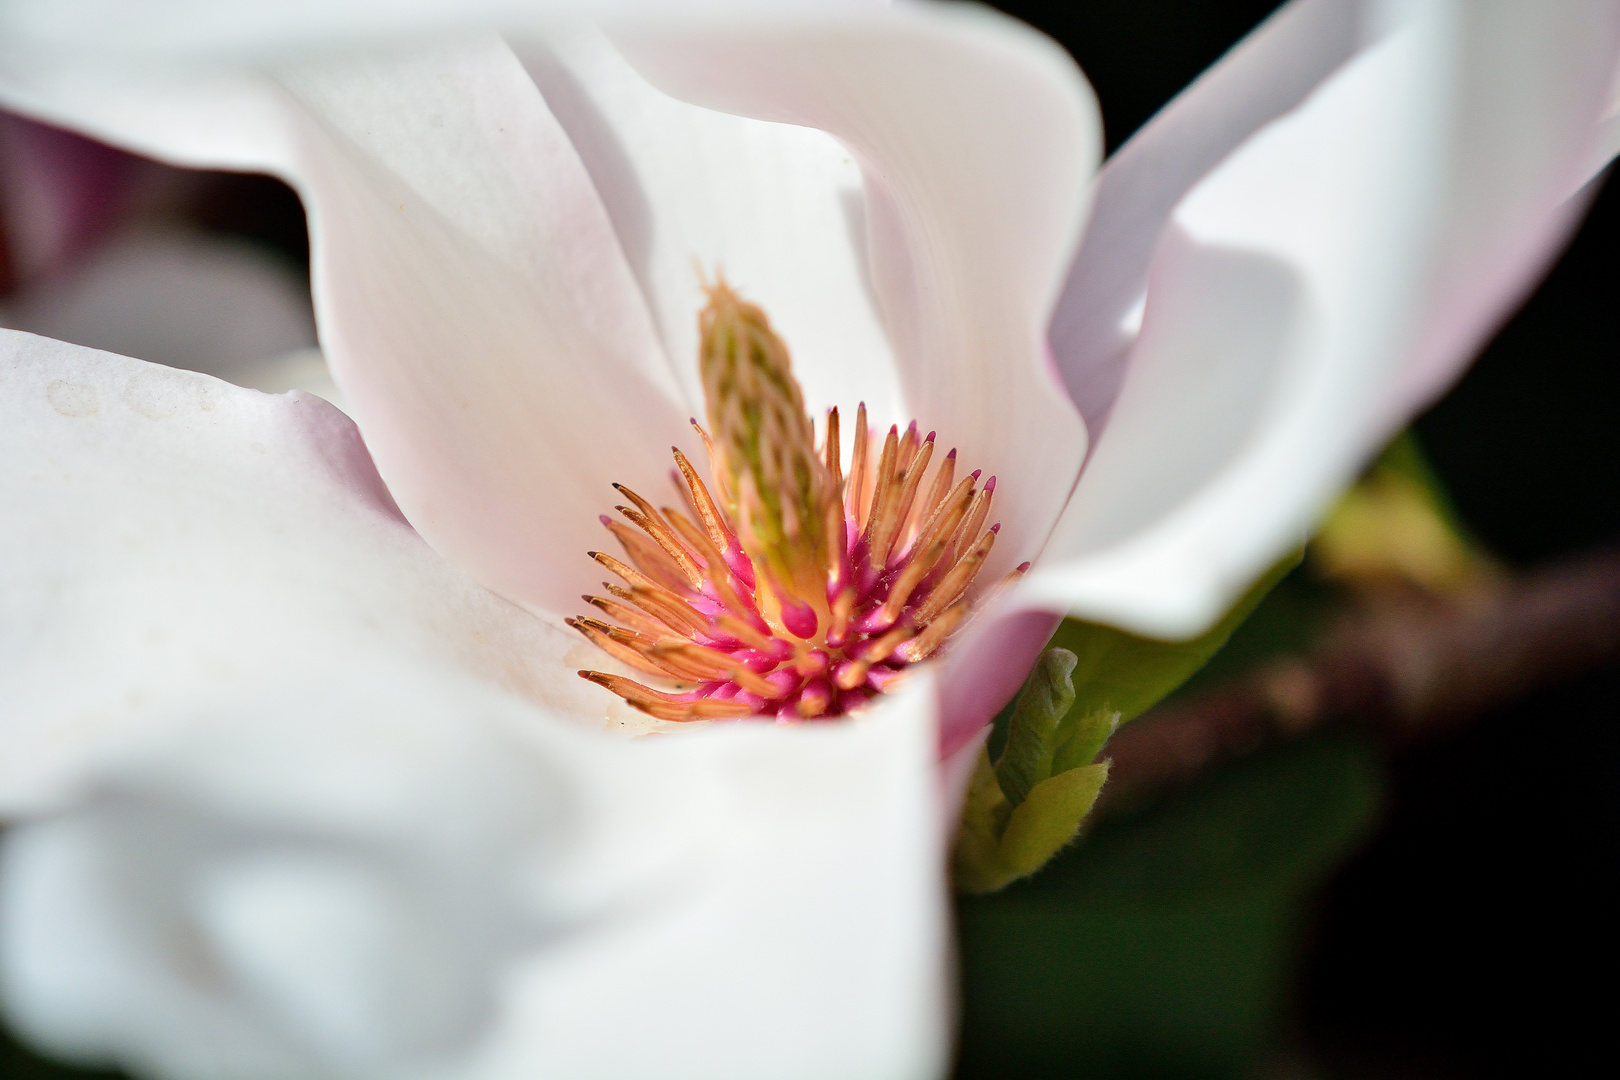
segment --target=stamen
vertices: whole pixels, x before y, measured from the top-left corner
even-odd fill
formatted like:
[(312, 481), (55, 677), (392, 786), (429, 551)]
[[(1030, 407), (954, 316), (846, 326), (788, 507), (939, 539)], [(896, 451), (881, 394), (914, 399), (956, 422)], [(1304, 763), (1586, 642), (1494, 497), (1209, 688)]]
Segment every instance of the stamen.
[(896, 458), (898, 471), (903, 471), (908, 468), (918, 447), (917, 422), (912, 420), (900, 440)]
[(864, 529), (866, 506), (864, 495), (866, 484), (868, 445), (869, 434), (866, 405), (863, 401), (858, 406), (856, 426), (853, 435), (853, 444), (848, 498), (846, 502), (846, 513), (851, 520), (857, 533)]
[(802, 692), (796, 708), (800, 719), (813, 719), (825, 713), (833, 701), (833, 689), (822, 680), (817, 680), (806, 687)]
[(691, 581), (662, 548), (647, 537), (604, 515), (599, 519), (622, 545), (631, 561), (647, 578), (668, 589), (680, 589)]
[(900, 643), (910, 637), (914, 632), (914, 627), (903, 623), (867, 644), (860, 657), (869, 664), (874, 664), (887, 658)]
[(693, 590), (700, 590), (704, 580), (702, 572), (690, 554), (680, 543), (668, 526), (663, 521), (624, 506), (614, 508), (648, 534), (675, 565), (677, 569)]
[(576, 673), (581, 677), (604, 687), (634, 704), (644, 703), (675, 704), (686, 704), (678, 698), (672, 695), (658, 691), (624, 677), (590, 670), (581, 670)]
[(831, 478), (834, 492), (842, 489), (843, 478), (841, 468), (841, 449), (839, 412), (836, 406), (829, 410), (824, 447), (826, 466)]
[(679, 677), (678, 673), (668, 665), (660, 664), (649, 658), (640, 651), (622, 642), (616, 640), (597, 626), (592, 626), (579, 619), (569, 619), (564, 622), (578, 631), (596, 646), (627, 665), (649, 675), (665, 678)]
[(668, 626), (673, 634), (684, 635), (707, 631), (707, 621), (695, 609), (667, 590), (636, 585), (627, 590), (604, 581), (604, 586), (613, 596), (629, 601)]
[(919, 635), (900, 646), (896, 651), (898, 657), (908, 663), (918, 663), (930, 657), (950, 635), (958, 628), (969, 613), (969, 605), (962, 603), (948, 609), (925, 628)]
[(632, 502), (640, 512), (650, 519), (662, 522), (658, 512), (649, 502), (627, 487), (619, 483), (612, 483), (613, 488)]
[(873, 562), (887, 566), (891, 549), (901, 530), (902, 524), (909, 516), (913, 501), (931, 457), (934, 446), (932, 434), (907, 465), (897, 505), (895, 519), (881, 542), (881, 546), (874, 546)]
[[(979, 528), (988, 514), (988, 503), (993, 490), (993, 482), (975, 494), (966, 516), (952, 536), (945, 557), (946, 566), (954, 564), (977, 535)], [(976, 469), (969, 478), (976, 482), (981, 474)]]
[[(651, 717), (678, 722), (764, 715), (791, 722), (847, 715), (897, 687), (911, 666), (938, 655), (974, 611), (975, 582), (997, 539), (999, 524), (986, 528), (997, 478), (979, 487), (980, 471), (957, 480), (954, 448), (935, 465), (936, 431), (921, 435), (918, 423), (892, 424), (876, 447), (864, 401), (856, 409), (848, 471), (843, 468), (841, 410), (829, 408), (819, 446), (787, 353), (763, 313), (721, 281), (705, 286), (710, 302), (699, 323), (709, 431), (691, 421), (709, 456), (714, 492), (679, 448), (671, 448), (682, 507), (657, 506), (622, 484), (612, 485), (629, 504), (616, 507), (624, 522), (603, 515), (602, 522), (624, 546), (627, 561), (596, 551), (588, 554), (625, 583), (603, 583), (608, 597), (582, 597), (600, 615), (571, 618), (566, 624), (652, 685), (601, 672), (579, 672)], [(1027, 562), (996, 587), (1017, 580)]]
[(881, 610), (882, 625), (891, 625), (898, 619), (912, 593), (937, 563), (944, 550), (944, 542), (935, 541), (919, 556), (913, 557), (906, 565), (892, 586)]
[(763, 653), (769, 654), (774, 651), (779, 643), (779, 639), (771, 638), (737, 616), (722, 613), (716, 619), (717, 628), (735, 638), (740, 642)]
[[(697, 512), (710, 535), (711, 541), (717, 549), (724, 551), (734, 540), (725, 524), (722, 516), (703, 482), (679, 448), (672, 447), (675, 462), (685, 481)], [(704, 437), (705, 444), (710, 445), (706, 433)], [(693, 426), (702, 431), (694, 421)]]
[(918, 624), (927, 624), (947, 606), (957, 600), (967, 589), (988, 555), (999, 529), (998, 525), (985, 533), (975, 545), (947, 573), (914, 616)]
[(875, 489), (871, 505), (868, 523), (864, 533), (867, 549), (871, 549), (874, 536), (884, 527), (882, 519), (885, 514), (892, 513), (893, 503), (894, 476), (898, 451), (897, 426), (892, 425), (885, 439), (875, 474)]
[(733, 656), (689, 642), (662, 642), (652, 648), (652, 655), (657, 659), (670, 661), (682, 667), (708, 674), (710, 678), (723, 677), (735, 683), (743, 689), (764, 697), (780, 696), (778, 688), (763, 678)]
[(724, 557), (697, 526), (673, 508), (664, 508), (665, 516), (687, 542), (691, 544), (705, 564), (701, 583), (695, 587), (701, 592), (704, 584), (709, 587), (723, 606), (731, 611), (739, 613), (754, 613), (754, 608), (737, 594), (732, 586), (730, 569)]
[(604, 673), (582, 670), (577, 673), (583, 678), (602, 686), (621, 697), (633, 706), (657, 718), (682, 722), (707, 719), (735, 719), (750, 715), (752, 708), (743, 703), (709, 699), (682, 701), (660, 693), (633, 681)]
[(918, 548), (938, 541), (948, 545), (956, 530), (966, 515), (973, 496), (974, 477), (970, 476), (963, 479), (931, 516), (921, 529), (912, 548)]
[(671, 632), (670, 628), (657, 620), (628, 605), (604, 598), (587, 595), (581, 597), (586, 603), (599, 609), (610, 618), (627, 625), (655, 639)]
[(946, 456), (935, 476), (926, 497), (919, 506), (918, 521), (925, 521), (934, 513), (951, 489), (954, 477), (954, 471), (958, 452), (953, 448)]
[(586, 554), (633, 587), (641, 587), (649, 590), (664, 591), (663, 587), (644, 574), (613, 557), (601, 552), (591, 551)]

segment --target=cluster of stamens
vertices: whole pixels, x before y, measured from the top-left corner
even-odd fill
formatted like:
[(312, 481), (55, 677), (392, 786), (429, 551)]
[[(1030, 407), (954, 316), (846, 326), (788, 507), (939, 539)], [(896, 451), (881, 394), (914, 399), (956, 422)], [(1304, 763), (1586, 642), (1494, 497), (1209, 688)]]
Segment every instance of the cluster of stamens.
[[(954, 448), (933, 468), (935, 432), (919, 439), (917, 425), (890, 427), (877, 451), (863, 402), (857, 413), (849, 472), (842, 468), (838, 409), (830, 409), (820, 451), (811, 446), (811, 424), (771, 423), (745, 370), (743, 391), (711, 374), (710, 355), (735, 344), (738, 329), (725, 321), (741, 319), (743, 345), (769, 346), (772, 356), (754, 359), (802, 416), (797, 385), (761, 311), (739, 300), (723, 283), (709, 288), (710, 308), (704, 312), (706, 388), (713, 438), (697, 423), (721, 497), (717, 499), (684, 454), (675, 447), (675, 486), (683, 505), (658, 508), (623, 485), (613, 485), (629, 504), (616, 507), (625, 520), (600, 519), (623, 547), (628, 562), (599, 551), (589, 555), (624, 583), (603, 583), (608, 596), (583, 597), (607, 619), (583, 615), (567, 622), (605, 652), (657, 685), (598, 671), (578, 672), (656, 719), (679, 721), (767, 716), (795, 720), (848, 715), (895, 685), (907, 668), (937, 654), (970, 614), (971, 589), (996, 540), (999, 524), (986, 525), (996, 482), (976, 471), (957, 480)], [(760, 491), (780, 475), (794, 481), (792, 490)]]

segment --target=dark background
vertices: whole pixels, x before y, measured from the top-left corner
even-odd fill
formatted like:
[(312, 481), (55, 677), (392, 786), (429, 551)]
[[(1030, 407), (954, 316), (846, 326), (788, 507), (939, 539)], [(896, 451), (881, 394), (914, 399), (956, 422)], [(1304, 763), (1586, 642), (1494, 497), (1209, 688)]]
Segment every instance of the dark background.
[[(963, 1013), (959, 1078), (1444, 1078), (1557, 1074), (1604, 1059), (1609, 1048), (1620, 847), (1615, 710), (1620, 673), (1608, 670), (1558, 687), (1470, 724), (1442, 742), (1394, 754), (1350, 727), (1262, 751), (1133, 817), (1105, 822), (1036, 877), (999, 895), (960, 902)], [(1601, 195), (1567, 255), (1454, 391), (1417, 422), (1418, 435), (1469, 528), (1499, 558), (1524, 567), (1620, 538), (1620, 324), (1613, 316), (1620, 248), (1620, 189)], [(997, 5), (1057, 37), (1081, 63), (1101, 99), (1110, 150), (1271, 11), (1270, 3), (1122, 0), (1065, 6)], [(257, 240), (299, 266), (308, 258), (300, 211), (290, 192), (268, 180), (218, 179), (192, 207), (200, 225)], [(1286, 581), (1198, 681), (1204, 687), (1266, 654), (1302, 646), (1320, 589), (1303, 572)], [(58, 1070), (0, 1042), (0, 1078), (48, 1080), (91, 1075)]]

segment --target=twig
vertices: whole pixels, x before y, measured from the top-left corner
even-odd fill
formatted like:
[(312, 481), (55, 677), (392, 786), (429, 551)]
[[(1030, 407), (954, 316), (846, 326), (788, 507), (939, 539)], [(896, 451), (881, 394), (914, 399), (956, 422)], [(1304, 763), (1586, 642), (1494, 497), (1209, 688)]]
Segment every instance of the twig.
[(1098, 812), (1129, 810), (1164, 790), (1182, 786), (1214, 766), (1274, 740), (1293, 737), (1331, 722), (1353, 721), (1371, 728), (1386, 742), (1398, 746), (1437, 737), (1478, 714), (1509, 703), (1539, 687), (1620, 660), (1620, 548), (1613, 547), (1514, 578), (1485, 582), (1453, 598), (1390, 588), (1369, 591), (1325, 632), (1311, 658), (1273, 660), (1241, 679), (1200, 698), (1157, 708), (1116, 735), (1104, 753), (1114, 760), (1110, 780), (1099, 801)]

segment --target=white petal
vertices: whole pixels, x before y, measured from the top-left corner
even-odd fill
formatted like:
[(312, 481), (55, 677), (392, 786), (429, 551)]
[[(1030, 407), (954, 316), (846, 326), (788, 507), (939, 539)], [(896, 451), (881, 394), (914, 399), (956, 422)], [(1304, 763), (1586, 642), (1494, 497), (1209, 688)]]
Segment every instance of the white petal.
[[(100, 1060), (174, 1078), (363, 1075), (465, 1055), (486, 1033), (497, 1015), (500, 972), (540, 940), (546, 915), (524, 896), (526, 874), (579, 874), (569, 845), (601, 838), (581, 776), (593, 764), (588, 747), (514, 737), (524, 709), (479, 684), (362, 660), (342, 676), (315, 682), (302, 673), (171, 717), (167, 726), (103, 756), (86, 771), (82, 792), (59, 813), (11, 828), (3, 856), (4, 980), (10, 1018), (37, 1041), (76, 1060)], [(639, 846), (619, 846), (625, 876), (649, 887), (668, 869)]]
[(721, 272), (749, 298), (762, 304), (789, 347), (812, 416), (836, 404), (847, 412), (861, 399), (883, 425), (910, 418), (866, 274), (864, 200), (860, 170), (845, 147), (821, 131), (716, 112), (672, 98), (644, 80), (598, 31), (584, 27), (544, 42), (515, 46), (588, 169), (658, 324), (659, 333), (698, 416), (703, 408), (696, 313), (704, 306), (700, 275)]
[(1110, 158), (1097, 178), (1094, 211), (1068, 276), (1050, 328), (1051, 347), (1066, 384), (1095, 439), (1099, 437), (1122, 380), (1129, 351), (1141, 326), (1142, 305), (1155, 246), (1175, 206), (1217, 163), (1262, 126), (1290, 110), (1356, 50), (1359, 5), (1341, 0), (1296, 0), (1277, 12), (1168, 104)]
[[(1161, 637), (1189, 636), (1202, 630), (1273, 560), (1302, 539), (1314, 516), (1414, 403), (1396, 396), (1423, 372), (1434, 319), (1462, 310), (1473, 332), (1504, 303), (1503, 277), (1522, 283), (1524, 254), (1544, 252), (1570, 166), (1542, 167), (1546, 148), (1514, 134), (1538, 125), (1589, 140), (1601, 95), (1556, 91), (1518, 101), (1541, 119), (1499, 120), (1495, 137), (1485, 135), (1502, 86), (1542, 85), (1522, 70), (1558, 53), (1535, 36), (1585, 28), (1599, 44), (1568, 40), (1570, 64), (1607, 85), (1608, 26), (1601, 20), (1571, 25), (1542, 5), (1514, 8), (1531, 43), (1521, 48), (1474, 8), (1419, 4), (1386, 36), (1327, 80), (1299, 109), (1263, 129), (1196, 186), (1178, 208), (1154, 255), (1143, 322), (1113, 414), (1037, 573), (1026, 582), (1021, 600)], [(1456, 277), (1478, 245), (1513, 264), (1506, 272)], [(1466, 342), (1453, 333), (1441, 351), (1450, 371)], [(1567, 159), (1578, 165), (1588, 146), (1584, 141)], [(1474, 218), (1499, 210), (1507, 222)]]
[(149, 0), (136, 11), (116, 0), (8, 0), (0, 6), (0, 38), (33, 50), (61, 48), (119, 58), (135, 55), (193, 60), (199, 58), (253, 60), (340, 45), (374, 46), (378, 41), (421, 39), (473, 29), (531, 29), (582, 18), (667, 16), (695, 8), (712, 13), (798, 5), (869, 4), (886, 0), (706, 0), (670, 5), (654, 0), (344, 0), (241, 0), (224, 6), (207, 0)]
[(454, 573), (398, 516), (349, 420), (314, 397), (269, 397), (208, 378), (4, 330), (4, 382), (0, 384), (5, 495), (3, 575), (7, 752), (0, 759), (0, 802), (18, 807), (59, 788), (85, 744), (137, 729), (143, 718), (279, 679), (344, 668), (359, 657), (383, 656), (491, 682), (567, 716), (601, 717), (600, 700), (589, 685), (556, 677), (578, 645), (565, 630), (540, 622)]
[(1539, 279), (1587, 210), (1588, 199), (1576, 193), (1591, 177), (1591, 162), (1608, 137), (1601, 124), (1620, 66), (1620, 5), (1610, 0), (1583, 0), (1555, 5), (1515, 4), (1488, 7), (1468, 13), (1466, 65), (1459, 76), (1459, 100), (1446, 194), (1436, 210), (1442, 223), (1426, 291), (1423, 327), (1385, 401), (1395, 426), (1446, 390), (1488, 337)]
[(1006, 528), (987, 572), (993, 574), (1030, 555), (1069, 488), (1084, 449), (1084, 426), (1057, 384), (1045, 350), (1044, 331), (1086, 207), (1086, 187), (1100, 146), (1100, 130), (1091, 93), (1067, 56), (1047, 39), (985, 9), (941, 6), (748, 19), (613, 34), (628, 59), (660, 89), (697, 105), (826, 131), (847, 146), (864, 170), (869, 277), (898, 364), (905, 406), (922, 424), (961, 449), (961, 461), (1001, 476), (996, 505)]
[(369, 162), (345, 177), (326, 173), (337, 155), (311, 156), (306, 176), (315, 223), (317, 290), (324, 352), (402, 509), (435, 548), (508, 596), (554, 611), (571, 609), (592, 577), (582, 552), (602, 542), (594, 511), (606, 508), (613, 481), (651, 489), (668, 473), (668, 446), (691, 437), (684, 421), (692, 412), (677, 388), (605, 214), (578, 159), (521, 68), (502, 44), (490, 43), (448, 53), (288, 75), (286, 84), (349, 145), (365, 146)]
[[(80, 66), (9, 57), (12, 100), (142, 149), (190, 162), (268, 168), (290, 177), (306, 196), (316, 233), (316, 290), (327, 356), (402, 507), (436, 546), (510, 596), (559, 609), (578, 588), (578, 577), (537, 564), (524, 543), (571, 551), (589, 540), (592, 497), (604, 479), (630, 479), (673, 438), (676, 390), (586, 176), (542, 105), (497, 57), (472, 47), (453, 53), (279, 74), (295, 103), (257, 79), (194, 63), (161, 76), (152, 67), (101, 78)], [(962, 448), (963, 459), (1002, 475), (1001, 513), (1009, 525), (994, 560), (1008, 564), (1031, 552), (1068, 488), (1084, 449), (1084, 429), (1054, 384), (1041, 338), (1083, 211), (1085, 185), (1100, 145), (1094, 103), (1072, 64), (1049, 41), (981, 10), (909, 10), (845, 18), (829, 11), (682, 30), (667, 24), (633, 38), (641, 60), (703, 104), (833, 131), (866, 164), (871, 283), (901, 364), (906, 410)], [(813, 352), (854, 354), (845, 364), (877, 366), (879, 350), (854, 288), (847, 220), (801, 274), (761, 274), (769, 287), (808, 292), (837, 277), (839, 294), (818, 305), (785, 300), (790, 322)], [(610, 385), (637, 403), (620, 414), (626, 434), (552, 488), (545, 473), (581, 421), (611, 407)], [(517, 358), (525, 350), (546, 354), (572, 409), (548, 415)], [(643, 274), (666, 329), (680, 325), (678, 291), (655, 284), (668, 274)], [(542, 197), (513, 183), (539, 166), (552, 182)], [(462, 401), (476, 408), (482, 426), (450, 432)], [(749, 62), (693, 70), (692, 58), (722, 59), (739, 49)], [(782, 136), (789, 165), (815, 140)], [(844, 166), (818, 148), (819, 169), (836, 183)], [(707, 236), (698, 255), (745, 254)], [(836, 184), (811, 181), (824, 217)], [(374, 257), (363, 267), (345, 255), (362, 246)], [(792, 248), (759, 265), (792, 266)], [(547, 498), (571, 513), (539, 513)], [(445, 364), (457, 366), (455, 388), (442, 377)]]
[[(686, 879), (668, 882), (662, 898), (641, 897), (640, 928), (594, 939), (588, 931), (515, 973), (512, 989), (513, 1020), (472, 1075), (493, 1080), (522, 1075), (556, 1075), (591, 1080), (641, 1076), (704, 1080), (936, 1077), (946, 1070), (948, 952), (940, 823), (946, 817), (936, 768), (931, 686), (926, 676), (878, 714), (848, 724), (790, 727), (790, 752), (778, 752), (779, 728), (735, 728), (725, 749), (695, 739), (663, 738), (658, 749), (663, 767), (682, 770), (687, 802), (712, 791), (707, 813), (727, 830)], [(853, 888), (828, 888), (835, 879)]]
[(594, 512), (608, 504), (614, 480), (651, 487), (666, 475), (669, 444), (689, 435), (682, 399), (590, 179), (520, 65), (499, 41), (479, 39), (452, 46), (278, 69), (273, 77), (200, 66), (105, 73), (9, 58), (14, 94), (111, 140), (185, 164), (255, 168), (278, 172), (301, 191), (311, 221), (315, 296), (325, 356), (392, 490), (412, 522), (443, 554), (505, 594), (544, 609), (567, 610), (592, 578), (582, 552), (601, 543)]
[(14, 332), (0, 333), (0, 717), (0, 805), (15, 819), (5, 851), (0, 926), (7, 1006), (15, 1023), (57, 1052), (177, 1077), (378, 1076), (642, 1075), (701, 1076), (931, 1076), (943, 1068), (945, 921), (932, 688), (925, 679), (860, 722), (813, 726), (731, 725), (627, 743), (582, 728), (602, 711), (600, 691), (573, 677), (572, 639), (449, 571), (394, 512), (349, 421), (313, 397), (271, 395)]

